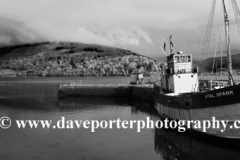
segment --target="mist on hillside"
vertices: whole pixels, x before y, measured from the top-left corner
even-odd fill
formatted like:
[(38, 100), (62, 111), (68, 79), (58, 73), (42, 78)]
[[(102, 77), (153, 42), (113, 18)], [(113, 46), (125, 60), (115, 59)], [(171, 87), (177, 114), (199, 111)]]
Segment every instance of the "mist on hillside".
[(21, 44), (26, 43), (30, 43), (46, 41), (47, 39), (42, 36), (36, 31), (27, 27), (23, 22), (22, 22), (1, 17), (0, 18), (0, 46), (18, 45)]

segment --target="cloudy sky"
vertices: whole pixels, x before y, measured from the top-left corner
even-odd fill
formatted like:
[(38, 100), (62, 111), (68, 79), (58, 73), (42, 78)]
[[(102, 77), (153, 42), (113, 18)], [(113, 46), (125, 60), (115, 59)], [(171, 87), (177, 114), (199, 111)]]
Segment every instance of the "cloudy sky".
[[(161, 50), (165, 38), (172, 34), (176, 50), (181, 50), (187, 53), (192, 53), (199, 57), (201, 53), (207, 24), (212, 1), (210, 0), (119, 0), (0, 0), (0, 45), (16, 44), (29, 42), (46, 41), (74, 41), (78, 42), (99, 44), (127, 49), (131, 50), (135, 52), (155, 58), (164, 57), (164, 53)], [(220, 7), (216, 7), (216, 16), (214, 24), (213, 40), (214, 42), (219, 32), (221, 35), (222, 29), (217, 28), (223, 22), (219, 20), (222, 16)], [(233, 31), (232, 42), (234, 46), (239, 39), (236, 27)], [(230, 12), (231, 24), (235, 24), (232, 13)], [(222, 1), (218, 0), (217, 4)], [(229, 4), (229, 9), (232, 9)]]

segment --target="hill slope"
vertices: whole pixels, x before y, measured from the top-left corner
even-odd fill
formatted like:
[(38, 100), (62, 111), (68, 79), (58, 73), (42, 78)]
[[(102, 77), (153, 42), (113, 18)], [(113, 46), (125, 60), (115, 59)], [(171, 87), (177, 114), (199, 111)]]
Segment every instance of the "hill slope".
[[(239, 72), (240, 68), (240, 54), (235, 54), (237, 55), (232, 55), (232, 66), (233, 70), (238, 70)], [(206, 59), (205, 62), (206, 65), (205, 70), (209, 72), (212, 71), (212, 70), (214, 59), (213, 57)], [(217, 68), (221, 68), (221, 57), (216, 57), (215, 60), (215, 69), (216, 67), (217, 65)], [(222, 68), (227, 68), (227, 57), (223, 57), (222, 60)]]
[(142, 56), (136, 53), (127, 50), (116, 48), (99, 45), (69, 42), (45, 42), (41, 43), (26, 44), (15, 46), (11, 46), (0, 48), (0, 68), (12, 69), (18, 72), (20, 76), (105, 76), (128, 75), (133, 74), (139, 72), (147, 73), (152, 71), (156, 71), (160, 69), (160, 63), (148, 57)]

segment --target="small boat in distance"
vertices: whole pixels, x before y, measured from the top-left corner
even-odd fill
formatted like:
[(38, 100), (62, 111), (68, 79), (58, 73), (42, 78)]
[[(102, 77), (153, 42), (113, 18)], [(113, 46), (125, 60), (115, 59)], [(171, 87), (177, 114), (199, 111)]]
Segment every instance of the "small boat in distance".
[[(212, 121), (213, 117), (217, 120), (225, 120), (229, 121), (229, 131), (222, 132), (219, 128), (214, 130), (208, 129), (207, 133), (217, 135), (215, 136), (230, 138), (240, 138), (240, 133), (236, 129), (234, 130), (232, 125), (236, 120), (240, 120), (240, 85), (234, 83), (232, 76), (232, 69), (231, 56), (229, 32), (229, 20), (225, 2), (225, 0), (222, 0), (222, 4), (224, 16), (224, 22), (226, 39), (227, 49), (227, 61), (228, 69), (221, 68), (218, 70), (227, 72), (229, 76), (228, 81), (213, 81), (211, 80), (203, 82), (199, 80), (198, 68), (193, 68), (193, 60), (191, 54), (185, 54), (182, 52), (173, 53), (172, 44), (173, 44), (171, 40), (172, 36), (170, 36), (170, 53), (167, 57), (167, 66), (162, 67), (162, 76), (159, 83), (154, 84), (154, 105), (161, 116), (176, 120), (195, 120), (202, 121), (207, 120)], [(240, 28), (239, 11), (236, 0), (231, 0), (234, 9), (235, 17), (238, 18), (237, 23)], [(213, 18), (216, 0), (213, 0), (209, 25), (211, 26)], [(211, 39), (208, 37), (204, 39), (207, 40)], [(208, 30), (207, 36), (210, 36)], [(199, 131), (203, 131), (200, 128)]]

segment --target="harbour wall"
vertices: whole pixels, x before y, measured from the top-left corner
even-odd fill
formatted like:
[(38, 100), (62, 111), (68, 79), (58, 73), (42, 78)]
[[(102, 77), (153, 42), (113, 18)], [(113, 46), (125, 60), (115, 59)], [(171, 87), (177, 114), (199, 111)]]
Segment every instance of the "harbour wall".
[(58, 92), (58, 97), (61, 99), (68, 97), (116, 97), (129, 98), (142, 102), (142, 101), (146, 102), (150, 102), (152, 100), (153, 90), (153, 86), (148, 84), (149, 85), (141, 85), (121, 84), (82, 84), (70, 83), (72, 84), (68, 84), (60, 85)]
[(154, 89), (153, 91), (153, 86), (149, 85), (134, 85), (136, 86), (132, 86), (132, 97), (130, 97), (134, 100), (145, 102), (149, 102), (153, 101), (153, 95)]
[(65, 85), (60, 85), (58, 92), (58, 96), (61, 100), (61, 98), (72, 97), (130, 97), (132, 92), (132, 88), (131, 85), (125, 84), (63, 84)]
[(148, 84), (149, 85), (142, 85), (144, 84), (139, 85), (123, 84), (81, 84), (71, 83), (73, 84), (68, 84), (60, 85), (58, 92), (58, 95), (60, 102), (69, 102), (69, 98), (72, 105), (72, 100), (71, 98), (74, 98), (81, 99), (81, 97), (88, 98), (92, 98), (94, 102), (95, 97), (96, 98), (114, 98), (112, 99), (119, 98), (128, 99), (129, 102), (139, 110), (151, 113), (151, 114), (155, 114), (157, 113), (153, 103), (154, 103), (153, 96), (154, 93), (153, 86)]

